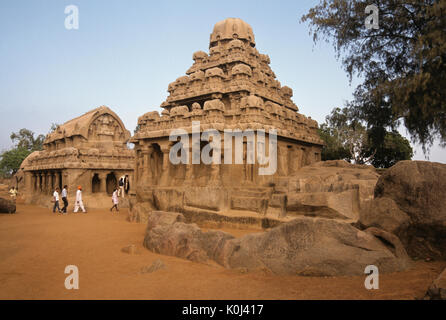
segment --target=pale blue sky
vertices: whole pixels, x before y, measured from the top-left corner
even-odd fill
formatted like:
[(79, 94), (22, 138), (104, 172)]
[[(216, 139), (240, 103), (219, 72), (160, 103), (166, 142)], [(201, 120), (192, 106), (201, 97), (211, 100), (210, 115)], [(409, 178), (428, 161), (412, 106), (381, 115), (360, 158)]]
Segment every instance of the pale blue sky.
[[(243, 19), (253, 27), (258, 50), (270, 56), (272, 68), (281, 84), (289, 86), (294, 90), (293, 100), (300, 107), (300, 112), (321, 122), (334, 106), (342, 106), (350, 98), (357, 81), (350, 86), (347, 76), (330, 45), (320, 41), (315, 46), (308, 32), (307, 25), (300, 23), (300, 17), (318, 1), (239, 1), (196, 1), (78, 0), (1, 0), (0, 8), (0, 151), (12, 146), (9, 137), (12, 132), (26, 127), (37, 133), (47, 133), (52, 123), (61, 123), (101, 105), (107, 105), (120, 116), (129, 130), (133, 132), (138, 117), (148, 111), (160, 110), (159, 105), (167, 98), (167, 85), (183, 74), (192, 64), (192, 54), (199, 50), (208, 51), (209, 37), (215, 23), (228, 17), (237, 17)], [(64, 8), (71, 3), (79, 7), (79, 30), (67, 30), (64, 25), (65, 17)], [(434, 147), (429, 158), (433, 161), (446, 162), (446, 150)], [(415, 159), (425, 159), (420, 149), (416, 148), (417, 152)]]

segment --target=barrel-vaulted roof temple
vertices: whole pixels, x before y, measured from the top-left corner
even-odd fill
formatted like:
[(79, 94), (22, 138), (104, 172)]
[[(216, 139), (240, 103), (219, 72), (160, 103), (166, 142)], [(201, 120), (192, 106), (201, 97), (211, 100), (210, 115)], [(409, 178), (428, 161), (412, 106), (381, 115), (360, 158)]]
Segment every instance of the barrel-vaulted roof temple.
[(61, 189), (66, 184), (73, 194), (78, 186), (82, 186), (84, 197), (89, 198), (94, 197), (94, 201), (88, 201), (90, 207), (96, 207), (105, 204), (109, 205), (109, 197), (116, 186), (119, 178), (125, 176), (129, 179), (133, 179), (134, 152), (127, 147), (127, 143), (130, 137), (130, 133), (125, 127), (122, 121), (112, 110), (105, 106), (101, 106), (67, 122), (57, 127), (54, 131), (47, 135), (43, 145), (44, 150), (33, 152), (22, 164), (22, 168), (26, 190), (27, 202), (48, 202), (48, 197), (57, 186)]
[[(298, 108), (292, 100), (293, 92), (291, 88), (281, 85), (270, 67), (270, 57), (257, 51), (253, 29), (241, 19), (229, 18), (216, 24), (210, 36), (209, 52), (198, 51), (193, 54), (194, 63), (185, 74), (168, 85), (169, 96), (161, 105), (161, 115), (156, 111), (146, 113), (138, 118), (138, 130), (132, 138), (118, 116), (107, 107), (99, 107), (60, 126), (46, 138), (43, 151), (33, 153), (23, 162), (22, 169), (25, 174), (26, 187), (30, 192), (30, 200), (35, 201), (43, 194), (49, 194), (53, 188), (66, 184), (73, 190), (78, 185), (82, 185), (87, 196), (106, 197), (116, 185), (120, 176), (126, 175), (130, 176), (132, 193), (136, 195), (132, 209), (136, 217), (150, 210), (178, 210), (182, 212), (227, 212), (233, 210), (245, 210), (263, 214), (268, 211), (268, 204), (272, 193), (288, 183), (288, 177), (303, 166), (320, 161), (322, 144), (317, 131), (317, 122), (299, 113)], [(193, 150), (204, 151), (210, 142), (192, 139), (192, 123), (199, 123), (199, 134), (212, 128), (221, 134), (221, 162), (197, 163), (192, 160)], [(271, 175), (259, 175), (259, 169), (265, 166), (252, 159), (251, 149), (258, 153), (258, 148), (268, 149), (272, 130), (277, 131), (277, 169)], [(168, 138), (175, 129), (183, 129), (187, 136), (187, 144), (182, 140), (182, 151), (187, 148), (188, 163), (173, 164), (169, 159), (170, 150), (178, 142)], [(237, 156), (237, 139), (231, 137), (230, 147), (224, 143), (224, 130), (240, 131), (244, 134), (251, 130), (264, 132), (265, 139), (261, 143), (256, 135), (252, 141), (247, 135), (238, 140), (243, 162), (232, 161), (228, 164), (224, 159), (230, 152), (234, 160)], [(128, 141), (134, 144), (134, 150), (127, 147)]]

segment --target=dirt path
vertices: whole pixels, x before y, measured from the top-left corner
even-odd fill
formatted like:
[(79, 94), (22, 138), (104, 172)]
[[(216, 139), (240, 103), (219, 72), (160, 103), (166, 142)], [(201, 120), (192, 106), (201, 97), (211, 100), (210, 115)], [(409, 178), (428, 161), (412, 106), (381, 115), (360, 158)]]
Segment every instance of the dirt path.
[[(400, 273), (380, 275), (380, 290), (368, 291), (364, 287), (365, 276), (324, 278), (291, 276), (276, 276), (260, 272), (245, 274), (236, 270), (227, 270), (217, 265), (198, 264), (177, 258), (154, 254), (141, 246), (146, 225), (126, 222), (127, 211), (123, 210), (117, 215), (112, 215), (106, 210), (92, 210), (85, 215), (81, 213), (64, 216), (52, 214), (48, 209), (18, 203), (16, 215), (0, 214), (0, 299), (7, 299), (408, 299), (421, 298), (432, 280), (439, 274), (446, 264), (438, 262), (417, 262), (414, 269)], [(64, 272), (66, 265), (76, 265), (79, 269), (79, 290), (68, 290), (63, 286), (66, 276)], [(161, 259), (168, 268), (141, 275), (140, 270), (145, 266), (150, 266), (156, 259)], [(120, 250), (129, 244), (135, 244), (140, 251), (138, 255), (130, 255)], [(247, 230), (224, 230), (238, 236), (251, 232)]]

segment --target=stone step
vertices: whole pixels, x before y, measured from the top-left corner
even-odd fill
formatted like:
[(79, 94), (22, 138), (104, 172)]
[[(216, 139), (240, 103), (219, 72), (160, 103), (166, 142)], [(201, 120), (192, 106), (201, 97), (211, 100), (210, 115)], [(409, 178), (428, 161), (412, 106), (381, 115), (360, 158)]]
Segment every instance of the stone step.
[(265, 197), (254, 197), (236, 196), (232, 196), (231, 199), (231, 209), (238, 210), (243, 210), (254, 211), (260, 213), (266, 213), (267, 205), (268, 207), (269, 198)]
[(266, 192), (260, 192), (243, 190), (239, 190), (237, 191), (232, 191), (231, 193), (231, 197), (245, 197), (262, 198), (267, 197), (268, 193)]
[(265, 188), (245, 187), (241, 187), (237, 188), (238, 187), (231, 189), (231, 197), (243, 197), (264, 198), (268, 198), (270, 193), (270, 189), (269, 188)]

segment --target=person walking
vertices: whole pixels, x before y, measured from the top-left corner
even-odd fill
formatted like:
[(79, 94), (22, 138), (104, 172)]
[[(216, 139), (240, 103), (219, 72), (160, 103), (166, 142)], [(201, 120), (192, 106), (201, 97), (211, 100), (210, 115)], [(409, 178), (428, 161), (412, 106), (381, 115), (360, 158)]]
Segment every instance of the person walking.
[(86, 211), (83, 204), (82, 197), (82, 190), (81, 186), (78, 186), (78, 190), (76, 192), (76, 200), (74, 208), (74, 213), (78, 213), (77, 212), (79, 208), (80, 207), (84, 214)]
[(124, 193), (127, 193), (128, 194), (130, 186), (129, 183), (129, 176), (127, 175), (125, 175), (124, 184)]
[(115, 208), (117, 212), (119, 212), (118, 205), (119, 202), (118, 197), (118, 191), (115, 187), (115, 189), (112, 196), (112, 201), (113, 205), (110, 210), (112, 213), (113, 208)]
[(59, 206), (59, 188), (57, 187), (54, 192), (53, 195), (54, 206), (53, 207), (53, 213), (57, 212), (56, 211), (56, 207), (59, 213), (61, 213), (62, 212)]
[(121, 177), (118, 184), (119, 184), (119, 189), (118, 196), (124, 197), (124, 177)]
[(67, 185), (64, 185), (62, 192), (61, 191), (62, 200), (64, 204), (63, 208), (61, 209), (64, 214), (68, 213), (67, 212), (68, 203), (67, 196)]
[(11, 187), (10, 191), (9, 189), (10, 196), (15, 203), (16, 200), (18, 191), (17, 190), (14, 186), (12, 187)]

